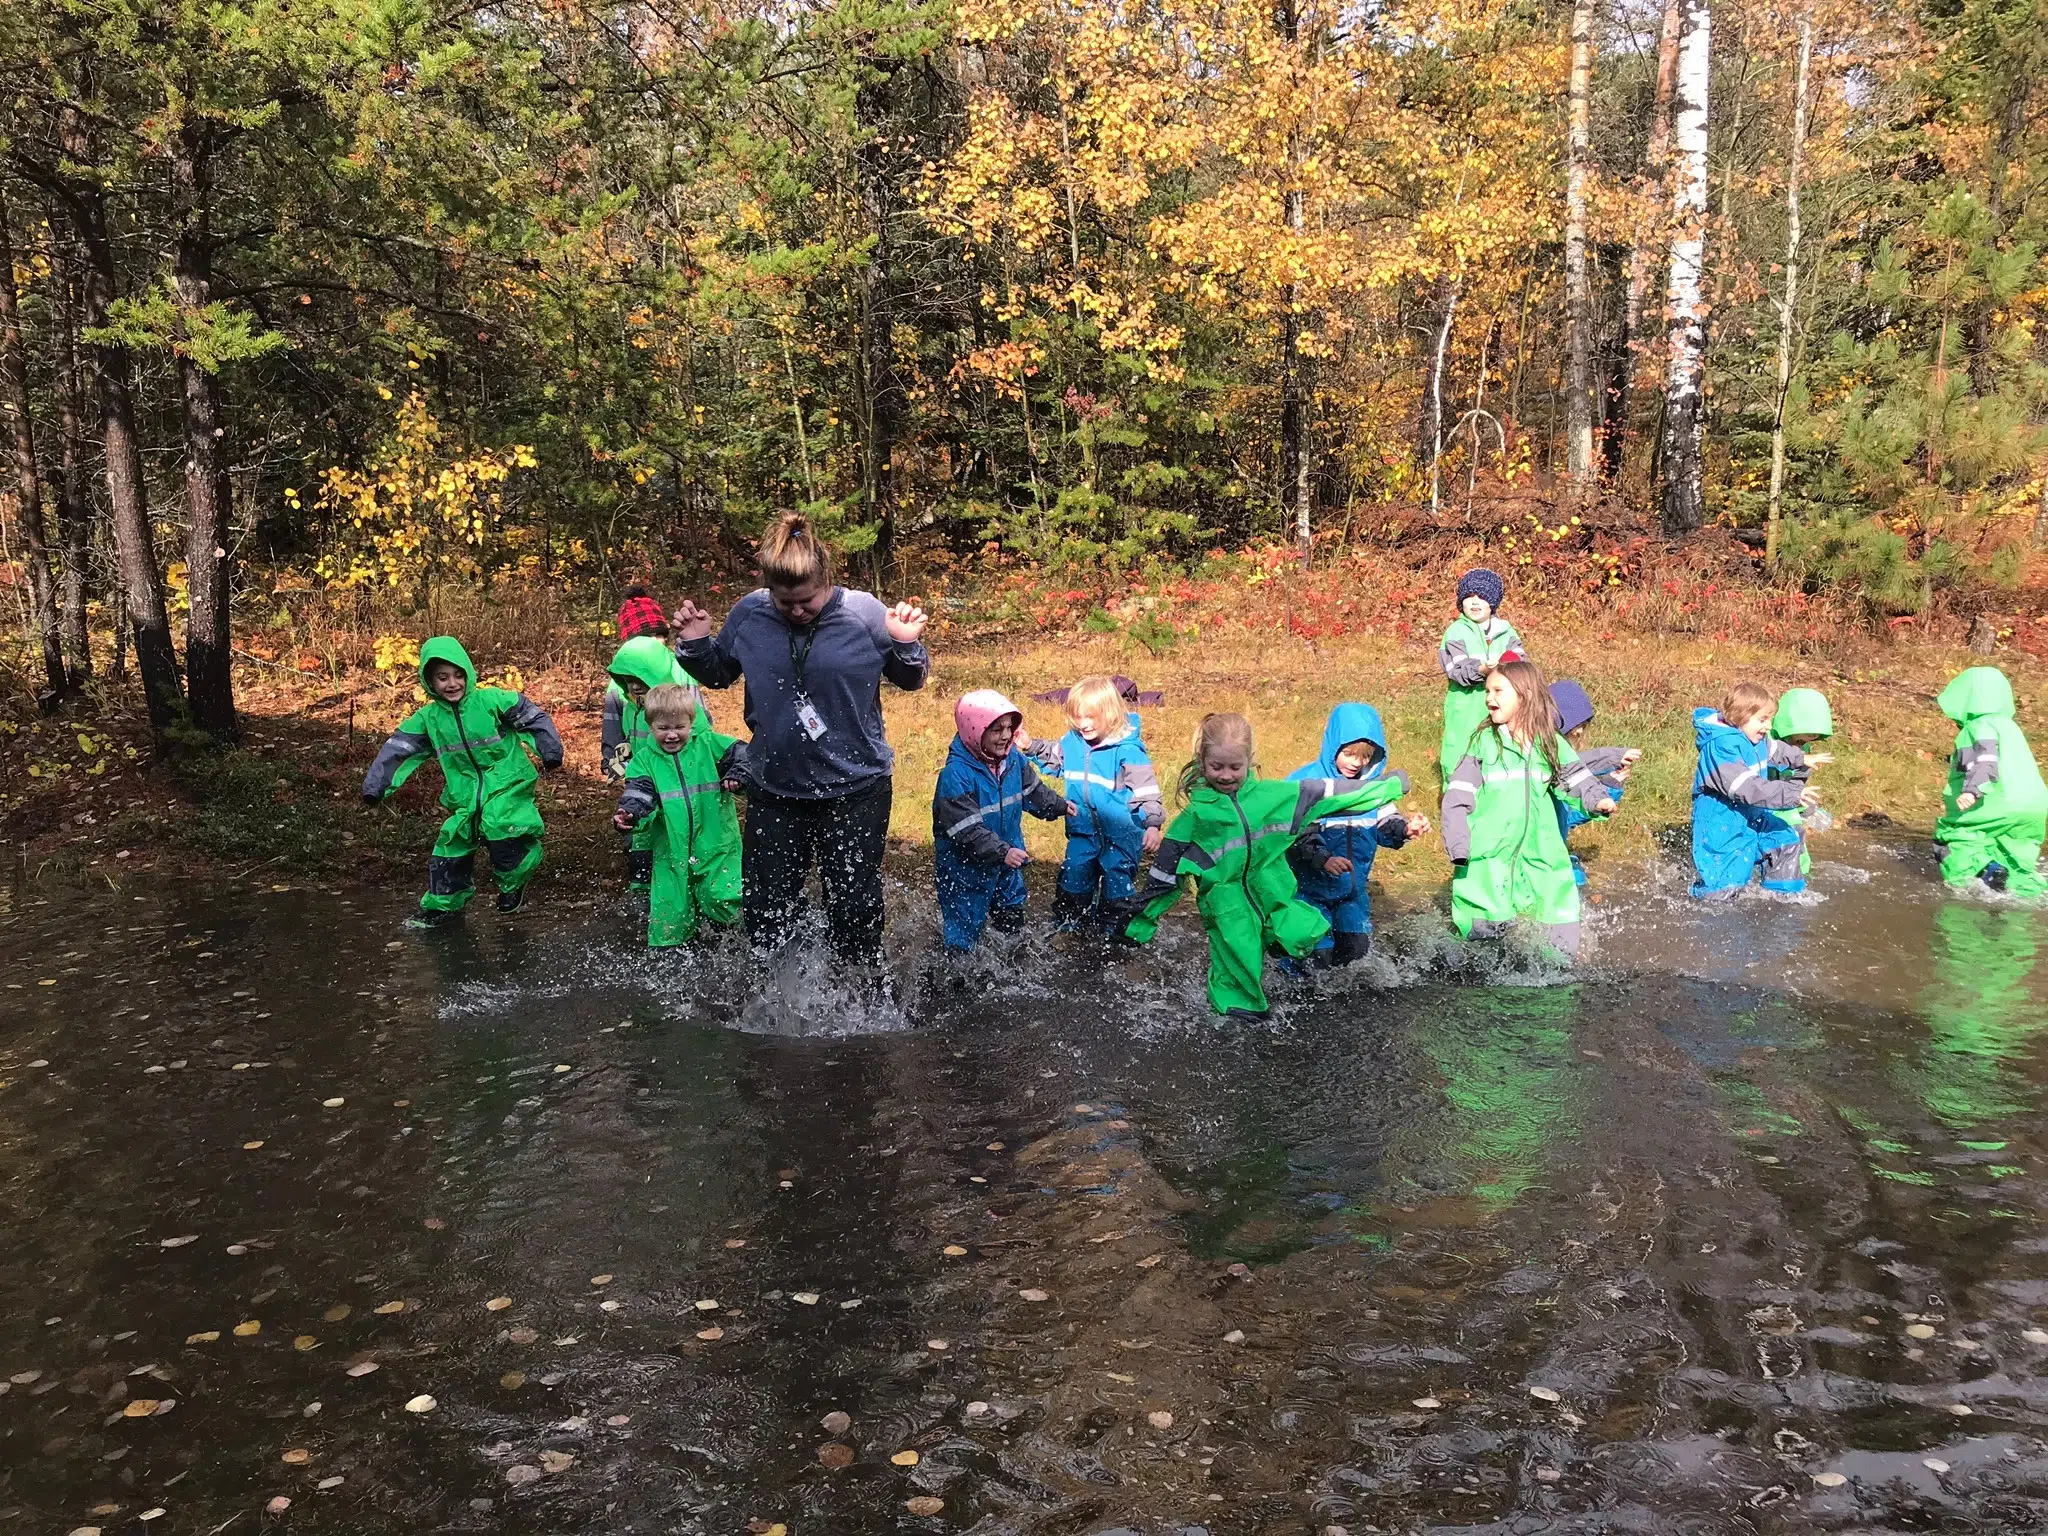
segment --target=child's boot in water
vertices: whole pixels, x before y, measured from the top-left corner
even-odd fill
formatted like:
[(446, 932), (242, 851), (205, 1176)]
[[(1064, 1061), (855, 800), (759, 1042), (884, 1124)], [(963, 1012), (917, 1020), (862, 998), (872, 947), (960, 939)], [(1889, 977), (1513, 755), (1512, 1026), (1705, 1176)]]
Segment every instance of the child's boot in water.
[(401, 923), (404, 928), (415, 931), (430, 931), (459, 924), (462, 918), (461, 910), (439, 910), (422, 908), (407, 918)]
[(496, 908), (503, 913), (514, 913), (522, 906), (524, 886), (500, 891), (496, 898)]

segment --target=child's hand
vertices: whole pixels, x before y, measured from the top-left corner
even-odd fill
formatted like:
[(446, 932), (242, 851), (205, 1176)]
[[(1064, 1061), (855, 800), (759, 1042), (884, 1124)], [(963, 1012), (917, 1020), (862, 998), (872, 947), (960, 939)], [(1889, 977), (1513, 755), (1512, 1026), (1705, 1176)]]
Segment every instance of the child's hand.
[(1610, 797), (1603, 796), (1601, 799), (1585, 806), (1589, 813), (1594, 816), (1604, 817), (1613, 814), (1618, 808), (1618, 803)]
[(1352, 859), (1340, 856), (1331, 856), (1324, 861), (1323, 870), (1327, 874), (1335, 877), (1353, 872), (1354, 866)]
[(720, 780), (720, 789), (724, 792), (730, 794), (739, 794), (744, 792), (745, 787), (740, 780), (729, 778)]
[(1080, 807), (1074, 800), (1070, 799), (1066, 801), (1066, 812), (1069, 817), (1078, 817), (1080, 814)]
[[(1810, 786), (1801, 791), (1799, 802), (1802, 809), (1809, 809), (1818, 806), (1820, 799), (1819, 792)], [(1968, 808), (1962, 806), (1959, 796), (1959, 808)]]
[(1432, 825), (1428, 817), (1422, 814), (1405, 817), (1411, 837), (1427, 836), (1432, 830)]
[(1028, 753), (1033, 745), (1032, 739), (1024, 725), (1020, 722), (1013, 735), (1012, 744), (1013, 749), (1020, 753)]
[(1157, 851), (1163, 839), (1163, 829), (1155, 827), (1146, 829), (1142, 837), (1141, 846), (1143, 853), (1148, 857)]
[(713, 624), (710, 615), (696, 605), (694, 601), (686, 598), (673, 617), (672, 622), (677, 638), (684, 641), (702, 640), (712, 634)]
[(617, 830), (624, 832), (630, 832), (636, 824), (637, 818), (623, 810), (615, 812), (611, 822)]
[(1029, 856), (1025, 849), (1010, 846), (1005, 852), (1003, 862), (1007, 868), (1014, 870), (1019, 869), (1029, 862)]
[[(1979, 798), (1975, 793), (1966, 791), (1957, 795), (1956, 804), (1958, 811), (1966, 811), (1970, 809), (1977, 803)], [(1805, 798), (1803, 794), (1801, 803), (1805, 803)], [(1810, 789), (1806, 794), (1813, 794)]]
[(1810, 767), (1828, 765), (1834, 761), (1833, 755), (1829, 753), (1810, 753), (1805, 755), (1805, 762)]
[(1632, 765), (1625, 762), (1610, 771), (1608, 775), (1616, 781), (1625, 784), (1629, 777)]

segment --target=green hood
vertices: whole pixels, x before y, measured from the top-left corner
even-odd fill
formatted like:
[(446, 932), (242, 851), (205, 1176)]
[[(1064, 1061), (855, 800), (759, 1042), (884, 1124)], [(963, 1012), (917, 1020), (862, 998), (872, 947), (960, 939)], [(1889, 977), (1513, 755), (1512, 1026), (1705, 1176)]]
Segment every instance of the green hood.
[(1833, 733), (1831, 709), (1826, 696), (1818, 690), (1807, 688), (1794, 688), (1786, 691), (1780, 698), (1771, 726), (1771, 734), (1781, 740), (1797, 736), (1831, 737)]
[(467, 690), (473, 692), (477, 681), (474, 664), (462, 644), (452, 636), (435, 636), (426, 641), (421, 645), (418, 672), (421, 685), (431, 697), (436, 697), (427, 681), (427, 666), (436, 661), (453, 664), (465, 675)]
[(1959, 724), (1978, 718), (2013, 718), (2015, 711), (2014, 695), (2009, 681), (2000, 669), (1993, 667), (1973, 667), (1962, 672), (1945, 687), (1938, 700), (1939, 706), (1947, 717)]
[(677, 661), (667, 643), (657, 636), (645, 635), (631, 638), (620, 647), (609, 665), (609, 675), (622, 685), (629, 680), (639, 681), (649, 689), (676, 681)]

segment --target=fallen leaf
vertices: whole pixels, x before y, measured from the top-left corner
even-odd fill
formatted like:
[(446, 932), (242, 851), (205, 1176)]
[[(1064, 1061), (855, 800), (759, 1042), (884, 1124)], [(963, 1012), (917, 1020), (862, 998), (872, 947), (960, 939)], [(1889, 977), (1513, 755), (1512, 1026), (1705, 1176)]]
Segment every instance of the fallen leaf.
[(188, 1335), (185, 1341), (188, 1345), (200, 1343), (208, 1343), (217, 1341), (221, 1336), (219, 1330), (210, 1330)]
[(1004, 1150), (1005, 1144), (1000, 1141), (992, 1141), (986, 1145), (986, 1150), (993, 1151), (999, 1151)]
[(316, 1400), (308, 1403), (302, 1411), (303, 1416), (309, 1419), (318, 1416), (322, 1410), (323, 1406), (322, 1402)]
[(810, 1292), (798, 1292), (792, 1294), (791, 1300), (807, 1306), (816, 1305), (820, 1299), (819, 1294)]
[(1163, 1260), (1163, 1254), (1154, 1254), (1138, 1261), (1136, 1267), (1148, 1269), (1159, 1265)]
[(700, 1340), (714, 1342), (724, 1337), (724, 1331), (721, 1327), (712, 1326), (698, 1331), (695, 1336)]
[(295, 1350), (302, 1352), (310, 1351), (318, 1347), (318, 1341), (315, 1336), (307, 1335), (296, 1336), (293, 1342)]
[(1944, 1474), (1950, 1471), (1950, 1466), (1947, 1462), (1934, 1458), (1925, 1458), (1921, 1465), (1938, 1474)]
[(436, 1400), (431, 1395), (421, 1394), (407, 1401), (405, 1405), (406, 1411), (414, 1413), (425, 1413), (433, 1411), (438, 1405)]
[(151, 1416), (157, 1411), (159, 1400), (143, 1398), (138, 1398), (128, 1402), (122, 1411), (124, 1417), (135, 1418)]
[(915, 1516), (933, 1516), (943, 1512), (944, 1502), (941, 1498), (926, 1495), (909, 1499), (905, 1505), (906, 1511)]
[(565, 1471), (576, 1462), (575, 1454), (554, 1450), (542, 1450), (539, 1458), (544, 1471), (551, 1474), (558, 1474)]
[(611, 1274), (607, 1273), (590, 1277), (590, 1284), (595, 1287), (602, 1287), (610, 1284), (615, 1277)]
[(33, 1369), (12, 1374), (8, 1379), (13, 1385), (24, 1386), (32, 1384), (40, 1379), (43, 1373), (40, 1369)]
[(697, 1300), (694, 1304), (696, 1310), (703, 1312), (719, 1310), (718, 1300), (706, 1298)]
[(729, 1250), (743, 1249), (746, 1245), (746, 1240), (739, 1238), (727, 1238), (724, 1243), (724, 1247)]
[(855, 1453), (850, 1447), (838, 1442), (827, 1442), (817, 1447), (816, 1456), (819, 1462), (830, 1470), (841, 1470), (851, 1465), (855, 1459)]
[(395, 1300), (378, 1305), (374, 1310), (376, 1315), (385, 1316), (392, 1315), (402, 1312), (406, 1306), (406, 1302), (402, 1300)]
[(834, 1410), (827, 1413), (821, 1421), (822, 1427), (835, 1436), (845, 1434), (851, 1427), (851, 1417), (841, 1410)]
[(942, 1339), (929, 1339), (927, 1343), (927, 1348), (934, 1351), (946, 1351), (949, 1347), (949, 1342)]
[(244, 1256), (250, 1251), (246, 1244), (236, 1243), (228, 1245), (225, 1251), (232, 1256)]
[(68, 1536), (102, 1536), (102, 1528), (97, 1526), (80, 1526), (69, 1531)]
[(262, 1140), (251, 1140), (243, 1143), (243, 1150), (257, 1150), (262, 1148), (266, 1143)]
[(164, 1507), (158, 1506), (146, 1510), (140, 1513), (137, 1518), (141, 1521), (147, 1522), (160, 1518), (167, 1512)]
[(974, 1400), (965, 1405), (965, 1414), (969, 1417), (981, 1417), (990, 1412), (990, 1406), (986, 1401)]
[(965, 1247), (958, 1245), (947, 1245), (943, 1250), (944, 1255), (950, 1257), (965, 1257), (968, 1251)]
[(1957, 1417), (1971, 1416), (1973, 1412), (1972, 1408), (1964, 1404), (1952, 1404), (1947, 1406), (1947, 1412)]
[(839, 1304), (842, 1310), (850, 1310), (860, 1308), (863, 1304), (861, 1299), (857, 1298), (843, 1301)]
[(620, 1427), (630, 1422), (630, 1415), (624, 1414), (616, 1414), (607, 1417), (606, 1424), (613, 1427)]
[(1547, 1483), (1554, 1483), (1561, 1480), (1562, 1474), (1557, 1468), (1541, 1467), (1536, 1469), (1534, 1475), (1537, 1481)]
[(1825, 1488), (1833, 1488), (1843, 1486), (1848, 1480), (1845, 1475), (1835, 1472), (1822, 1472), (1814, 1475), (1813, 1481), (1819, 1486)]
[(334, 1475), (320, 1480), (317, 1486), (320, 1490), (328, 1490), (342, 1485), (346, 1479), (342, 1476)]
[(527, 1464), (518, 1464), (508, 1468), (505, 1474), (505, 1480), (514, 1486), (523, 1486), (540, 1480), (544, 1474), (538, 1466)]
[(1246, 1336), (1242, 1330), (1234, 1329), (1221, 1336), (1224, 1343), (1237, 1344), (1245, 1341)]
[(1131, 1375), (1113, 1371), (1104, 1373), (1111, 1379), (1127, 1385), (1135, 1385), (1137, 1378)]
[(323, 1107), (331, 1109), (341, 1107), (345, 1104), (345, 1098), (341, 1097), (333, 1097), (323, 1100)]
[(512, 1306), (512, 1298), (500, 1296), (489, 1299), (485, 1304), (486, 1310), (496, 1312), (508, 1309)]
[(1441, 1407), (1441, 1401), (1432, 1396), (1426, 1396), (1413, 1400), (1412, 1406), (1425, 1410), (1434, 1410)]
[(1174, 1416), (1170, 1411), (1156, 1410), (1147, 1414), (1147, 1422), (1153, 1429), (1162, 1431), (1172, 1428), (1174, 1421)]
[(259, 1320), (252, 1319), (237, 1324), (232, 1331), (236, 1337), (250, 1337), (259, 1334), (262, 1326)]
[(530, 1345), (538, 1341), (538, 1333), (532, 1327), (520, 1326), (509, 1330), (506, 1336), (508, 1341), (516, 1345)]
[(197, 1234), (188, 1234), (164, 1239), (160, 1241), (160, 1247), (170, 1249), (181, 1247), (197, 1241)]
[(2030, 1328), (2022, 1331), (2022, 1338), (2027, 1342), (2039, 1345), (2048, 1343), (2048, 1331), (2036, 1328)]
[(1561, 1401), (1561, 1394), (1552, 1388), (1531, 1385), (1528, 1389), (1529, 1395), (1540, 1401), (1548, 1403), (1556, 1403)]
[(347, 1304), (337, 1304), (328, 1308), (323, 1314), (323, 1320), (330, 1322), (341, 1322), (351, 1315), (351, 1307)]
[(266, 1505), (266, 1512), (272, 1515), (279, 1515), (288, 1510), (292, 1502), (289, 1496), (277, 1495), (270, 1499)]
[(510, 1390), (516, 1390), (524, 1385), (526, 1378), (524, 1372), (514, 1370), (504, 1373), (499, 1380), (499, 1385), (503, 1388)]
[(1908, 1326), (1905, 1331), (1908, 1336), (1917, 1339), (1929, 1339), (1934, 1337), (1937, 1331), (1933, 1326), (1923, 1323), (1915, 1323)]
[(1036, 1288), (1025, 1288), (1018, 1293), (1021, 1299), (1027, 1302), (1039, 1303), (1049, 1300), (1049, 1295), (1046, 1291)]
[(892, 1463), (898, 1466), (907, 1467), (918, 1465), (921, 1459), (919, 1453), (914, 1450), (904, 1450), (896, 1453), (890, 1458)]
[(616, 1300), (606, 1300), (600, 1304), (600, 1309), (608, 1313), (615, 1312), (621, 1309), (622, 1304)]
[(302, 1448), (293, 1448), (285, 1451), (282, 1455), (281, 1459), (284, 1463), (292, 1465), (303, 1465), (311, 1460), (311, 1452)]
[(443, 1230), (446, 1222), (441, 1218), (431, 1216), (423, 1220), (423, 1226), (429, 1230)]
[(572, 1064), (557, 1064), (554, 1069), (555, 1073), (560, 1074), (567, 1073), (573, 1070)]
[(353, 1378), (359, 1378), (373, 1373), (380, 1369), (379, 1362), (368, 1360), (363, 1360), (350, 1365), (346, 1369), (345, 1374)]

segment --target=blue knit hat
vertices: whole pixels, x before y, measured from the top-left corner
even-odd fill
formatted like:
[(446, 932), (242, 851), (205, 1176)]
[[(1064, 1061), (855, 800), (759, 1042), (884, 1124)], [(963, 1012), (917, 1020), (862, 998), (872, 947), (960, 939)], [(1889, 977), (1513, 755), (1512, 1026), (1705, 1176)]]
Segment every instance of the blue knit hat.
[(1550, 684), (1550, 695), (1560, 715), (1559, 730), (1561, 734), (1567, 734), (1591, 722), (1595, 712), (1589, 697), (1581, 685), (1574, 680), (1562, 679)]
[(1491, 609), (1498, 610), (1504, 595), (1504, 581), (1498, 574), (1487, 568), (1475, 568), (1462, 575), (1457, 588), (1457, 600), (1460, 605), (1469, 596), (1477, 595), (1486, 601)]

